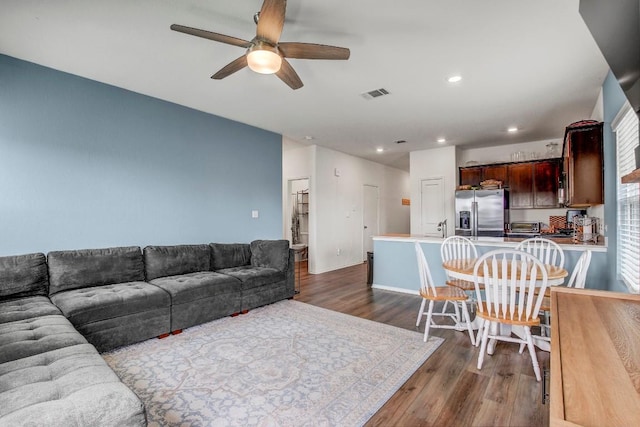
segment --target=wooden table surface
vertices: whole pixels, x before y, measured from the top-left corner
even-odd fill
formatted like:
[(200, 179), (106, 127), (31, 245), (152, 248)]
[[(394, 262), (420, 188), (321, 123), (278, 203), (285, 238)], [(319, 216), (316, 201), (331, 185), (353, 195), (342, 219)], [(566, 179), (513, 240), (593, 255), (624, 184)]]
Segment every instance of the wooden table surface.
[(571, 425), (594, 426), (640, 426), (640, 295), (635, 295), (585, 289), (553, 288), (551, 293), (552, 315), (550, 414), (550, 426), (567, 426)]
[[(443, 262), (443, 268), (454, 276), (466, 280), (473, 281), (473, 272), (476, 259), (456, 259)], [(562, 284), (564, 280), (564, 278), (568, 276), (568, 272), (566, 269), (551, 265), (544, 264), (547, 271), (548, 277), (548, 282), (550, 286)], [(483, 271), (479, 268), (478, 275), (479, 277), (483, 276)]]

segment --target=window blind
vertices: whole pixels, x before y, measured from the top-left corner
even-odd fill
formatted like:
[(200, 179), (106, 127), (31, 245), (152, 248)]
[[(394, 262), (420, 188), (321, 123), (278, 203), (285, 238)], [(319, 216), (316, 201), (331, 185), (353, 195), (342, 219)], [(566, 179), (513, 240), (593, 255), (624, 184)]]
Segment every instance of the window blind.
[(639, 130), (638, 117), (629, 105), (625, 104), (611, 125), (616, 135), (617, 155), (617, 195), (618, 215), (617, 219), (618, 247), (618, 275), (632, 293), (640, 293), (640, 184), (621, 184), (621, 177), (636, 169), (634, 149), (638, 146), (639, 136)]

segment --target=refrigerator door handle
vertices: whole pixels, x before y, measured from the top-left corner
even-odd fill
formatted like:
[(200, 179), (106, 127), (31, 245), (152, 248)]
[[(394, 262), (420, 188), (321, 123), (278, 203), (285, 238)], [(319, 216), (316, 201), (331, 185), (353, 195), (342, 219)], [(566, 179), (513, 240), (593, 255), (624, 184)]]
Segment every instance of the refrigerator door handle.
[(478, 202), (474, 201), (471, 205), (472, 206), (471, 221), (472, 236), (477, 238), (478, 232)]

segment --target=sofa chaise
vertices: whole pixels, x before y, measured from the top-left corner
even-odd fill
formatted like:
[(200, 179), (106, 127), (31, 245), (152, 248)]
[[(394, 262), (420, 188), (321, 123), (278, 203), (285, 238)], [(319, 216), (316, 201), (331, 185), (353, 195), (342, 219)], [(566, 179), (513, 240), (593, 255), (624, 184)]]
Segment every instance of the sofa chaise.
[(0, 258), (0, 426), (146, 426), (145, 407), (135, 394), (123, 384), (98, 353), (62, 314), (47, 296), (48, 279), (46, 259), (42, 253)]

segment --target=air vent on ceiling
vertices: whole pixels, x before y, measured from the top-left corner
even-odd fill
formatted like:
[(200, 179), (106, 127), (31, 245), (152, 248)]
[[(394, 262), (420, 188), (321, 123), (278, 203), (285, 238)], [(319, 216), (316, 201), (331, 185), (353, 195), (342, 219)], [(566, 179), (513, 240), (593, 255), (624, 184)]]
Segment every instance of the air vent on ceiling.
[(389, 93), (386, 89), (382, 88), (378, 89), (367, 92), (361, 94), (364, 98), (369, 100), (380, 97), (386, 95), (390, 94)]

